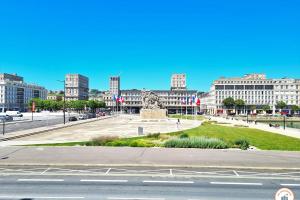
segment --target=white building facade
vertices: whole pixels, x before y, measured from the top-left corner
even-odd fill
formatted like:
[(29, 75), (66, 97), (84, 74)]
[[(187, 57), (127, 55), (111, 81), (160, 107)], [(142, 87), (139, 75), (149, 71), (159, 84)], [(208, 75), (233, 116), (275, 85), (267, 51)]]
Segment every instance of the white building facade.
[(267, 79), (264, 74), (248, 74), (243, 77), (233, 78), (227, 78), (223, 77), (219, 79), (214, 81), (210, 89), (210, 92), (205, 95), (201, 97), (202, 107), (203, 111), (210, 114), (220, 114), (225, 113), (225, 109), (223, 105), (223, 100), (231, 96), (234, 100), (241, 99), (245, 102), (245, 106), (241, 109), (241, 113), (252, 112), (256, 112), (257, 110), (261, 110), (264, 105), (269, 105), (273, 114), (278, 110), (276, 107), (277, 102), (281, 101), (285, 102), (287, 105), (286, 111), (290, 111), (291, 105), (300, 105), (300, 80), (298, 79), (285, 78), (279, 79)]
[(39, 98), (43, 100), (47, 99), (47, 90), (43, 87), (36, 85), (32, 84), (28, 84), (23, 81), (23, 77), (20, 77), (16, 75), (10, 74), (0, 74), (0, 112), (4, 112), (8, 110), (28, 111), (28, 104), (32, 98)]
[(186, 90), (186, 74), (172, 74), (171, 79), (171, 90)]

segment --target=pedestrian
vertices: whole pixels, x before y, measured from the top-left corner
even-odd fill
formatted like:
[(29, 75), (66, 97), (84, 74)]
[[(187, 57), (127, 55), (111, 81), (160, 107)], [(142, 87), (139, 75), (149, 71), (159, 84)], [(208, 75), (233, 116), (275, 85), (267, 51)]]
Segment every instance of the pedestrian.
[(176, 123), (177, 127), (177, 129), (179, 129), (180, 121), (180, 119), (178, 119)]

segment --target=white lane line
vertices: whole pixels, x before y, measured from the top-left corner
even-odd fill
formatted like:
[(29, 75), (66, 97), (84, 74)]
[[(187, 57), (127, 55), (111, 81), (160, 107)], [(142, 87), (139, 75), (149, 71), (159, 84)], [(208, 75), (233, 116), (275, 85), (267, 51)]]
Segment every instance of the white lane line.
[(111, 170), (111, 168), (109, 168), (105, 173), (105, 175), (108, 175)]
[(154, 198), (140, 197), (127, 197), (129, 198), (125, 197), (107, 197), (107, 199), (112, 200), (165, 200), (165, 198)]
[(210, 184), (219, 185), (248, 185), (252, 186), (250, 185), (255, 186), (261, 186), (264, 184), (260, 183), (252, 183), (248, 182), (250, 183), (235, 182), (210, 182)]
[(125, 183), (129, 181), (127, 180), (110, 180), (102, 179), (104, 180), (89, 179), (83, 179), (79, 181), (84, 182), (105, 182), (120, 183)]
[(144, 180), (143, 183), (164, 183), (179, 184), (192, 184), (195, 182), (193, 181), (162, 181), (148, 180)]
[(45, 174), (49, 169), (50, 171), (50, 168), (48, 168), (42, 172), (41, 175)]
[(233, 171), (236, 176), (240, 176), (234, 169)]
[(0, 196), (0, 199), (23, 199), (27, 198), (32, 199), (85, 199), (85, 197), (68, 196), (62, 197), (48, 196), (42, 197), (44, 196), (35, 196), (37, 197), (33, 196), (31, 197), (17, 196)]
[(61, 182), (65, 180), (63, 179), (19, 179), (16, 181), (23, 182)]
[(289, 186), (300, 187), (300, 184), (279, 184), (282, 186)]

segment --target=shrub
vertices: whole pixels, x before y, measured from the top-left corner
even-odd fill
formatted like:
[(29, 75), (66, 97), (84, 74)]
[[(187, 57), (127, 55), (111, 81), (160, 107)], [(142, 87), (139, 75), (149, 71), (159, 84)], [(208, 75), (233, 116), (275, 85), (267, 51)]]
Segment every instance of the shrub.
[(189, 135), (186, 133), (184, 133), (180, 135), (179, 138), (182, 138), (180, 139), (185, 138), (189, 138)]
[(164, 145), (165, 147), (170, 148), (200, 148), (219, 149), (223, 149), (228, 148), (228, 147), (227, 143), (221, 140), (216, 138), (198, 137), (194, 137), (190, 138), (179, 138), (171, 139), (165, 142)]
[(101, 146), (105, 145), (109, 142), (110, 142), (120, 139), (116, 136), (99, 136), (101, 137), (93, 138), (92, 140), (85, 143), (86, 146)]
[(152, 134), (149, 134), (145, 137), (149, 138), (153, 138), (158, 139), (160, 137), (160, 133), (156, 133)]
[(238, 139), (234, 141), (234, 144), (243, 150), (247, 150), (248, 149), (250, 144), (249, 144), (248, 140), (244, 139)]

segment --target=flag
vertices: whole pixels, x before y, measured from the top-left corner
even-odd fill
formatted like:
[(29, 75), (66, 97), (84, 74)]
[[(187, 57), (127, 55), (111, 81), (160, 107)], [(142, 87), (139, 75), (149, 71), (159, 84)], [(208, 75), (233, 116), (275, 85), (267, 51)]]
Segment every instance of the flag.
[(192, 105), (194, 96), (190, 96), (189, 100), (189, 104)]
[(200, 106), (201, 100), (200, 102), (200, 98), (197, 97), (196, 100), (196, 105), (199, 106)]
[(124, 98), (121, 96), (119, 96), (117, 101), (121, 103), (125, 102), (124, 101)]
[(182, 104), (186, 104), (187, 102), (187, 97), (184, 97), (181, 102)]

